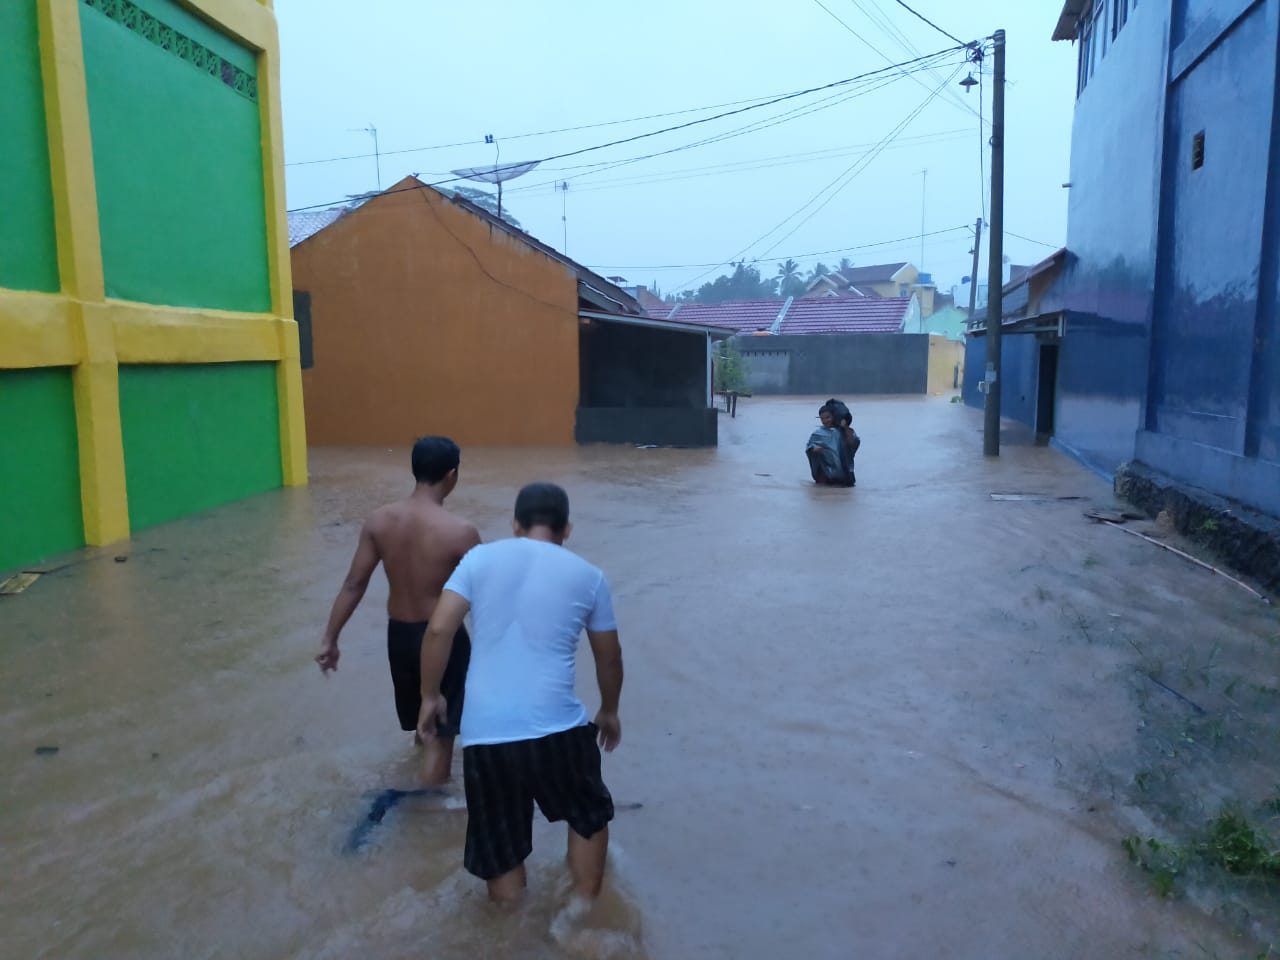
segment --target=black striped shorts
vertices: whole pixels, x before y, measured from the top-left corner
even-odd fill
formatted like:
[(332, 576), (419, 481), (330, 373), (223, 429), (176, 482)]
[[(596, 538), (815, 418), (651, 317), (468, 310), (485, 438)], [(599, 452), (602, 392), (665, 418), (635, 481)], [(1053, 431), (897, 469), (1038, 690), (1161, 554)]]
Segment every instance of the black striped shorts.
[(466, 746), (463, 751), (464, 779), (468, 817), (464, 857), (464, 867), (480, 879), (491, 880), (519, 866), (532, 852), (532, 823), (534, 802), (549, 822), (565, 821), (579, 835), (588, 839), (614, 819), (613, 801), (601, 775), (601, 759), (595, 724), (589, 724), (540, 738), (506, 743)]

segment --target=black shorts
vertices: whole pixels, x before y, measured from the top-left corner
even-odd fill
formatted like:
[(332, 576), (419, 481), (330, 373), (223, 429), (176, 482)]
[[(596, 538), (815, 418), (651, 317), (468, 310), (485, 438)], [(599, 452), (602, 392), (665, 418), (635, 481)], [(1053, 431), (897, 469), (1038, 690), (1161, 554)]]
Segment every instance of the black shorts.
[[(387, 631), (387, 645), (389, 665), (394, 687), (396, 709), (402, 729), (408, 731), (416, 729), (421, 705), (421, 646), (428, 622), (409, 623), (389, 619)], [(465, 627), (460, 627), (454, 639), (449, 658), (441, 683), (441, 692), (447, 700), (448, 716), (447, 724), (437, 726), (438, 736), (456, 737), (459, 731), (464, 702), (465, 682), (471, 651), (470, 639)]]
[(464, 778), (468, 819), (464, 857), (464, 867), (480, 879), (491, 880), (519, 866), (531, 854), (533, 807), (535, 803), (549, 822), (566, 821), (577, 834), (588, 839), (606, 826), (614, 817), (613, 800), (601, 777), (601, 755), (596, 741), (598, 729), (593, 723), (536, 739), (497, 744), (466, 746), (463, 751)]

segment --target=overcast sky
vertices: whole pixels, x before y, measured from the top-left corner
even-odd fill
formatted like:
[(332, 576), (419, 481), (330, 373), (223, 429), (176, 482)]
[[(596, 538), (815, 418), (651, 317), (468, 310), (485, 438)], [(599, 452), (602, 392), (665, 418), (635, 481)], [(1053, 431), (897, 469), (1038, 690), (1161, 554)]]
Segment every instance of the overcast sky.
[[(956, 46), (892, 0), (610, 0), (493, 0), (475, 8), (416, 0), (275, 0), (282, 47), (284, 122), (289, 208), (327, 204), (378, 186), (368, 125), (377, 128), (383, 188), (412, 172), (432, 181), (449, 178), (453, 169), (494, 164), (496, 148), (483, 144), (486, 133), (498, 138), (502, 163), (545, 158), (733, 110), (751, 101), (831, 83)], [(855, 264), (921, 259), (923, 180), (924, 267), (945, 290), (970, 271), (969, 232), (955, 230), (980, 216), (978, 87), (966, 95), (958, 83), (971, 68), (957, 51), (929, 72), (879, 74), (871, 91), (866, 81), (580, 156), (550, 161), (504, 187), (504, 204), (530, 232), (559, 249), (575, 259), (604, 273), (674, 291), (724, 272), (710, 265), (742, 255), (770, 276), (788, 255), (806, 267), (848, 256)], [(912, 7), (963, 41), (985, 37), (1001, 26), (1008, 35), (1006, 228), (1040, 243), (1008, 237), (1005, 252), (1016, 263), (1035, 263), (1064, 242), (1075, 56), (1071, 45), (1049, 41), (1062, 0), (972, 1), (914, 0)], [(689, 145), (760, 122), (760, 130), (611, 169), (582, 168)], [(523, 135), (614, 121), (633, 121), (536, 136)], [(989, 121), (991, 89), (989, 57), (983, 89)], [(782, 112), (810, 106), (824, 108), (787, 120)], [(898, 126), (923, 104), (923, 110), (886, 143)]]

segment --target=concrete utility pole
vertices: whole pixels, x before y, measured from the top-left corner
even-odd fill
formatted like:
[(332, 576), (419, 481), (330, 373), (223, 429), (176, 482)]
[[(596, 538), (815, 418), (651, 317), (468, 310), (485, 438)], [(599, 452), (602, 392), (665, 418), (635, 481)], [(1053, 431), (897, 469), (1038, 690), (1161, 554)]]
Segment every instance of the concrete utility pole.
[(969, 320), (971, 324), (976, 310), (976, 294), (979, 264), (980, 248), (983, 221), (979, 217), (975, 223), (974, 243), (972, 252), (973, 256), (972, 270), (970, 276)]
[(1002, 28), (994, 32), (994, 65), (991, 183), (991, 205), (989, 238), (988, 299), (986, 333), (986, 398), (984, 414), (984, 456), (998, 456), (1000, 451), (1002, 315), (1004, 180), (1005, 78), (1006, 35)]
[(922, 273), (925, 272), (925, 229), (927, 173), (927, 168), (920, 171), (922, 178), (921, 228), (920, 261), (918, 265), (918, 271)]

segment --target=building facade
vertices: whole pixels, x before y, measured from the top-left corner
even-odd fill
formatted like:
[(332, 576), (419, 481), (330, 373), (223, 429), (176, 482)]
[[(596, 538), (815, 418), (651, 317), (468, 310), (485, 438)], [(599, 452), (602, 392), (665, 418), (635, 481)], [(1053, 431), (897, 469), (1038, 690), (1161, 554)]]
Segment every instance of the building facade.
[(709, 332), (646, 318), (633, 296), (532, 236), (458, 196), (445, 195), (414, 177), (408, 177), (340, 216), (321, 216), (308, 225), (294, 213), (293, 276), (303, 335), (303, 371), (308, 435), (313, 445), (402, 447), (423, 434), (445, 434), (465, 446), (566, 447), (577, 442), (631, 442), (714, 446), (717, 434), (711, 397)]
[(1054, 37), (1078, 41), (1078, 92), (1072, 142), (1068, 247), (1072, 255), (1064, 289), (1067, 317), (1058, 378), (1059, 440), (1107, 467), (1129, 456), (1173, 478), (1280, 515), (1280, 351), (1277, 274), (1280, 257), (1280, 126), (1277, 122), (1277, 51), (1280, 40), (1280, 0), (1069, 0)]
[[(1073, 124), (1067, 245), (1059, 276), (1037, 304), (1012, 318), (1005, 307), (1005, 337), (1002, 404), (1004, 414), (1052, 432), (1054, 442), (1102, 473), (1111, 474), (1125, 461), (1135, 461), (1177, 481), (1280, 516), (1280, 133), (1276, 54), (1280, 43), (1280, 0), (1066, 0), (1053, 38), (1077, 44), (1077, 96)], [(970, 336), (970, 377), (985, 346), (982, 336)], [(968, 382), (965, 399), (981, 403)]]
[(70, 549), (117, 541), (135, 530), (275, 487), (306, 483), (306, 459), (297, 329), (293, 319), (285, 216), (276, 27), (269, 0), (13, 0), (0, 5), (0, 86), (5, 90), (0, 149), (0, 419), (0, 570)]

